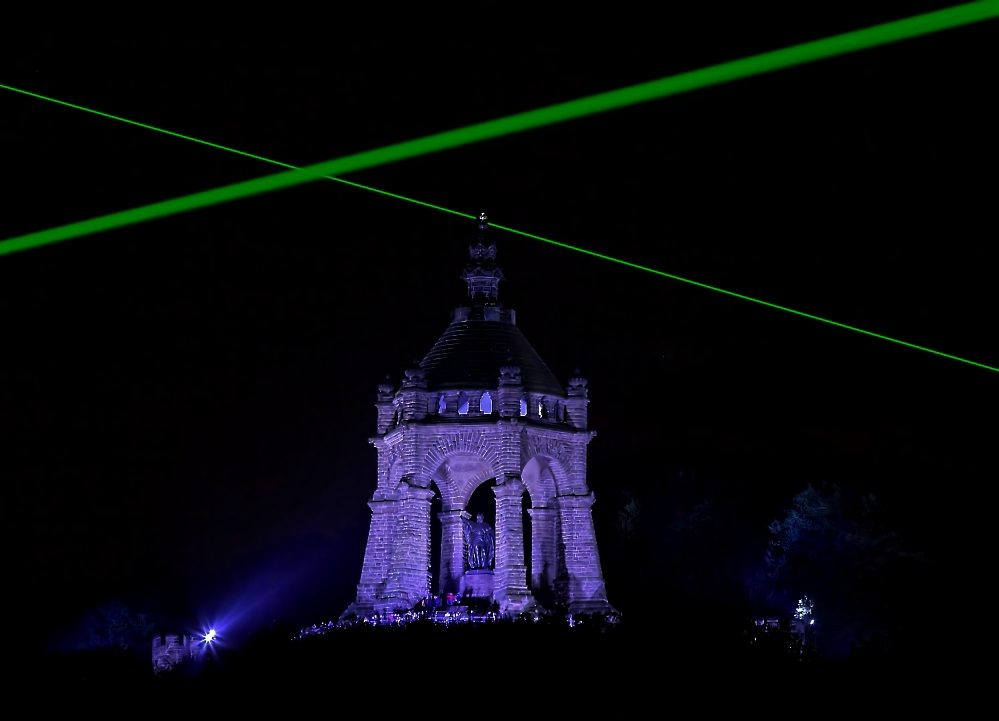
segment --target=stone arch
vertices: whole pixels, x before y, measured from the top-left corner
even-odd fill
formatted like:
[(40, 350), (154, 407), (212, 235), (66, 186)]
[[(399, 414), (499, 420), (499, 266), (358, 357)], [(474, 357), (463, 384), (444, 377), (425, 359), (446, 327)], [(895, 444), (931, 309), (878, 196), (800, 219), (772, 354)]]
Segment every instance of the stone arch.
[(428, 480), (434, 480), (441, 493), (444, 509), (463, 508), (471, 494), (482, 482), (498, 476), (500, 465), (496, 449), (482, 431), (462, 429), (443, 433), (431, 444), (424, 457), (421, 476)]
[(566, 486), (565, 471), (555, 459), (542, 454), (535, 454), (528, 459), (521, 472), (521, 478), (530, 495), (531, 507), (527, 512), (530, 517), (530, 549), (525, 549), (529, 589), (543, 606), (556, 602), (555, 585), (561, 568), (565, 567), (564, 560), (560, 562), (558, 552), (558, 540), (560, 533), (559, 509), (555, 500), (558, 490)]
[[(574, 480), (571, 470), (575, 451), (572, 444), (558, 432), (525, 429), (521, 433), (521, 467), (526, 470), (533, 459), (538, 459), (540, 466), (549, 468), (555, 480), (557, 495), (580, 493), (580, 484)], [(526, 477), (523, 482), (528, 483)], [(581, 488), (585, 489), (585, 482)]]
[(531, 498), (532, 507), (537, 508), (553, 507), (553, 499), (557, 496), (558, 489), (566, 487), (566, 482), (558, 477), (565, 473), (556, 460), (540, 454), (532, 457), (525, 463), (521, 473), (521, 478)]

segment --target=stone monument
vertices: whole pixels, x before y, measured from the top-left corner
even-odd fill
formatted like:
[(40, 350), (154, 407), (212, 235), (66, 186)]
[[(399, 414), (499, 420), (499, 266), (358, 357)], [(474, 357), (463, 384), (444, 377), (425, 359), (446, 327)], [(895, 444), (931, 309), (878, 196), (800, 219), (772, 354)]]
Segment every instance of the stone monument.
[(172, 634), (155, 635), (152, 640), (152, 660), (154, 673), (158, 675), (164, 672), (169, 671), (178, 665), (194, 658), (198, 643), (192, 636)]
[(467, 552), (467, 564), (469, 568), (464, 572), (459, 587), (459, 594), (464, 597), (468, 597), (492, 600), (494, 586), (492, 565), (494, 560), (495, 544), (494, 529), (484, 519), (484, 514), (477, 514), (476, 520), (472, 523), (462, 515), (462, 522)]
[[(594, 497), (586, 482), (586, 450), (595, 433), (587, 425), (587, 380), (578, 375), (561, 384), (517, 327), (515, 312), (498, 302), (498, 284), (504, 278), (484, 213), (469, 247), (469, 260), (461, 277), (467, 284), (468, 300), (453, 312), (450, 325), (422, 361), (406, 371), (400, 387), (388, 382), (378, 386), (376, 435), (369, 439), (377, 451), (377, 484), (369, 505), (372, 516), (355, 602), (344, 612), (362, 617), (410, 610), (431, 594), (465, 593), (491, 599), (505, 612), (518, 612), (539, 604), (566, 604), (571, 612), (609, 612), (591, 512)], [(465, 509), (475, 489), (494, 480), (495, 530), (478, 517), (473, 523)], [(431, 500), (440, 498), (441, 544), (431, 549)], [(522, 498), (529, 497), (530, 567), (526, 563)], [(431, 553), (439, 558), (439, 579), (432, 589)]]

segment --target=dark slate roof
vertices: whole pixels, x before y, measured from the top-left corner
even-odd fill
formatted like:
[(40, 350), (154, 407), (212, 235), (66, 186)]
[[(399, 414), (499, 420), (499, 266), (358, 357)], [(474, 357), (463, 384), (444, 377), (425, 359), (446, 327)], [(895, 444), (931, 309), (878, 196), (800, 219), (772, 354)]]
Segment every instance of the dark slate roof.
[(501, 365), (520, 365), (523, 388), (528, 391), (563, 397), (566, 393), (556, 378), (516, 325), (505, 317), (501, 320), (485, 320), (481, 307), (469, 309), (468, 317), (455, 319), (419, 365), (424, 372), (428, 390), (465, 390), (497, 388)]

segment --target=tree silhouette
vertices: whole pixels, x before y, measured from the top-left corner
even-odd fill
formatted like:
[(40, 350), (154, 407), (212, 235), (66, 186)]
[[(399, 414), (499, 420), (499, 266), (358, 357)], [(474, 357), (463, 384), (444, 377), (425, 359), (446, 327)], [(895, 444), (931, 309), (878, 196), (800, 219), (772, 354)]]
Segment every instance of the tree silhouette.
[(774, 520), (769, 527), (772, 536), (765, 557), (765, 567), (752, 589), (767, 610), (783, 614), (790, 612), (780, 604), (807, 595), (815, 601), (813, 616), (816, 622), (816, 644), (827, 657), (845, 656), (854, 646), (879, 642), (887, 648), (887, 641), (898, 635), (902, 619), (908, 619), (907, 608), (916, 592), (912, 583), (914, 570), (926, 563), (923, 555), (907, 549), (902, 535), (886, 527), (883, 513), (874, 494), (864, 490), (844, 489), (836, 485), (824, 485), (818, 489), (810, 485), (796, 495), (782, 518)]

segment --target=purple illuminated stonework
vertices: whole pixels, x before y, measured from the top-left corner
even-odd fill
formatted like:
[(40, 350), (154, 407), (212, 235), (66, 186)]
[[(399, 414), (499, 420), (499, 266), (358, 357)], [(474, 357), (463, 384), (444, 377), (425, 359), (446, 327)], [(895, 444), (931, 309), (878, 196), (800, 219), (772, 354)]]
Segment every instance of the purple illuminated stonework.
[(198, 643), (194, 637), (183, 635), (168, 634), (154, 636), (152, 640), (152, 660), (154, 672), (158, 674), (168, 671), (180, 664), (192, 660), (195, 656)]
[[(595, 433), (587, 428), (587, 380), (573, 377), (563, 387), (515, 325), (515, 313), (497, 302), (499, 280), (504, 280), (483, 214), (462, 279), (468, 284), (468, 302), (454, 311), (451, 324), (416, 369), (407, 370), (400, 388), (387, 383), (377, 387), (377, 434), (369, 440), (378, 452), (377, 487), (369, 503), (372, 517), (356, 599), (345, 613), (365, 618), (410, 610), (430, 595), (467, 594), (498, 605), (502, 612), (516, 613), (538, 607), (538, 599), (564, 604), (574, 613), (612, 611), (607, 600), (591, 512), (594, 497), (586, 482), (586, 450)], [(475, 489), (495, 480), (495, 554), (492, 568), (470, 568), (466, 538), (467, 505)], [(431, 548), (431, 503), (440, 497), (441, 547)], [(530, 523), (530, 569), (525, 561), (524, 522)], [(431, 553), (439, 555), (439, 578), (432, 589)], [(524, 493), (529, 497), (529, 517), (525, 520), (522, 507)]]

